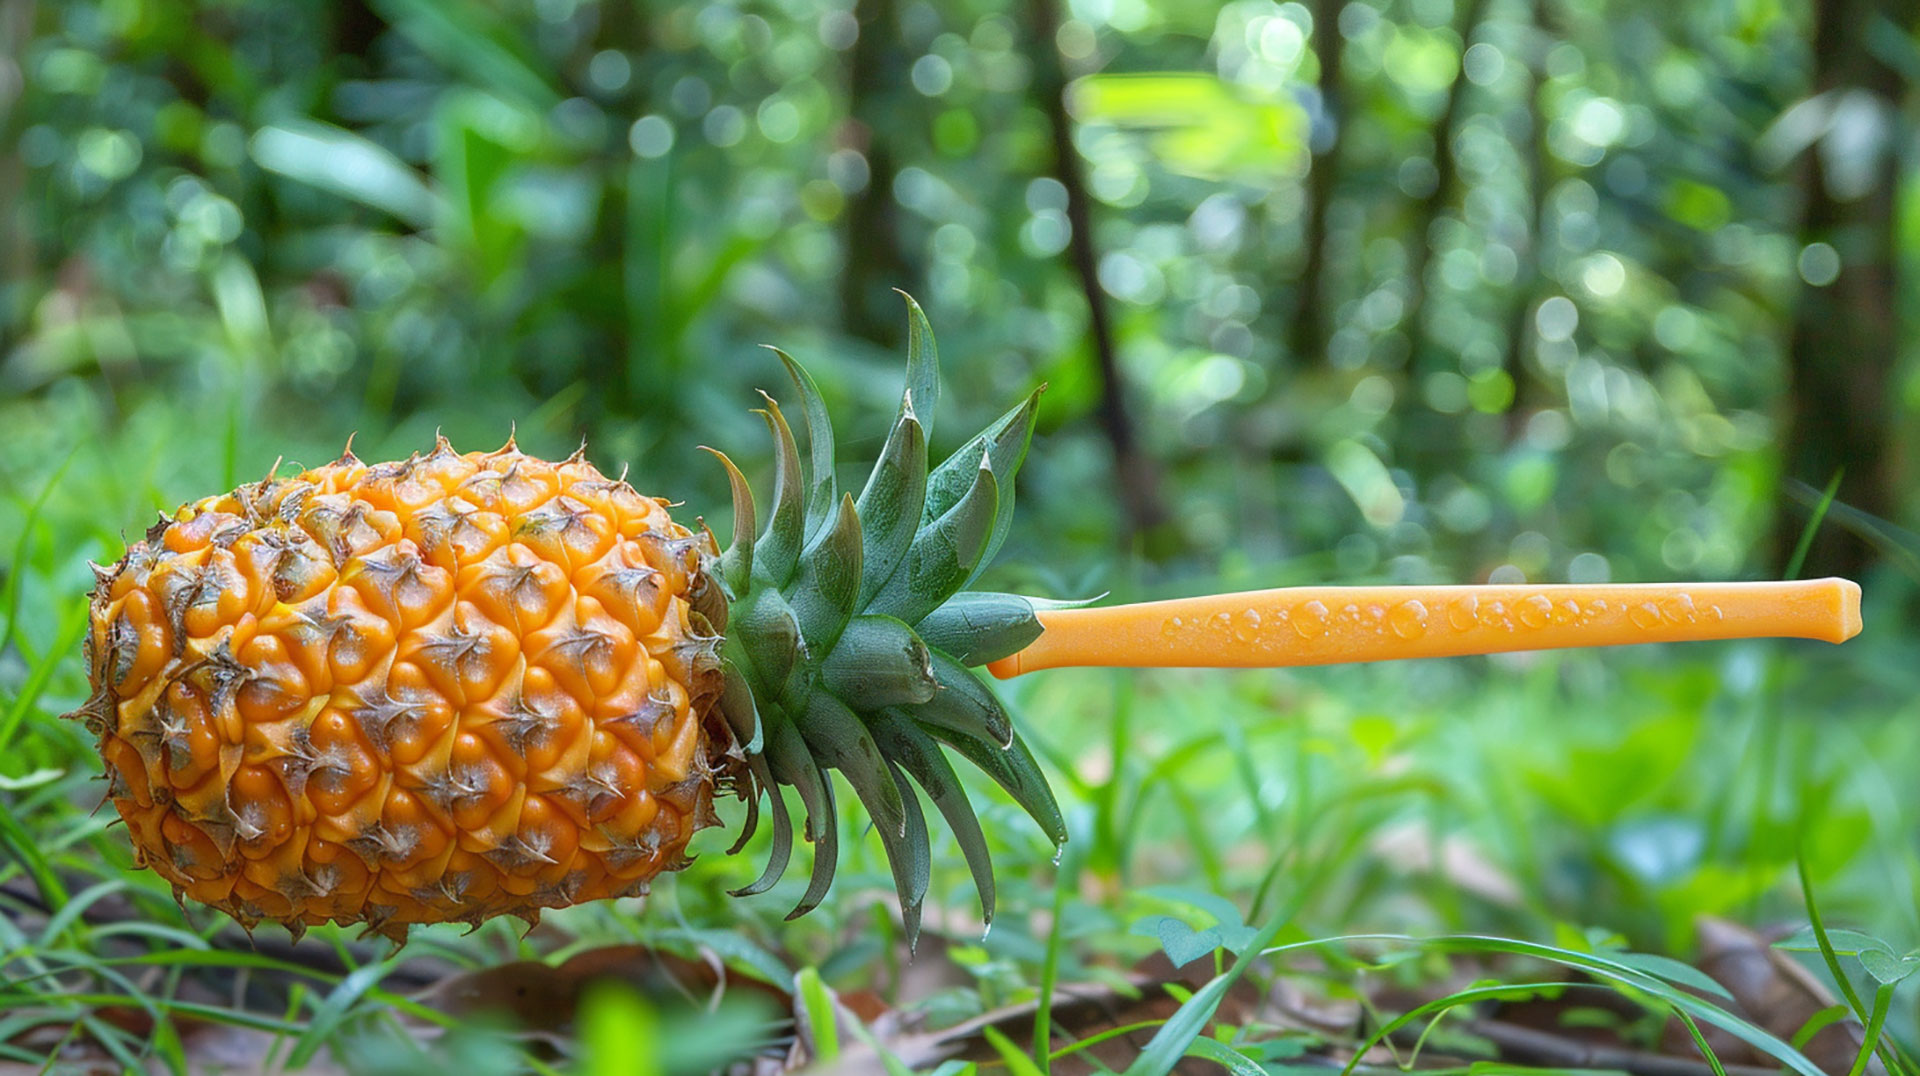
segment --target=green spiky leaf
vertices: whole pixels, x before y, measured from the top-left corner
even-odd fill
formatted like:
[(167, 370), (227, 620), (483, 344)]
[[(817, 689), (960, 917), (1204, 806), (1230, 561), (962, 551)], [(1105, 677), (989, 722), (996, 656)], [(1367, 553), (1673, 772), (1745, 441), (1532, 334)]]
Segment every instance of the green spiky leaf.
[(903, 400), (902, 413), (897, 419), (856, 506), (862, 525), (863, 559), (857, 606), (864, 609), (906, 556), (920, 522), (928, 472), (926, 441), (910, 396)]
[(1010, 745), (1004, 748), (983, 739), (940, 726), (922, 723), (921, 728), (932, 737), (951, 746), (1000, 785), (1034, 820), (1056, 845), (1064, 844), (1067, 838), (1065, 824), (1050, 787), (1030, 751), (1016, 734)]
[(851, 495), (844, 497), (832, 526), (818, 535), (800, 557), (799, 570), (790, 598), (802, 634), (813, 653), (823, 655), (829, 653), (854, 611), (861, 574), (862, 551), (858, 516)]
[(920, 926), (922, 906), (931, 881), (931, 854), (929, 833), (918, 797), (898, 767), (889, 760), (886, 774), (904, 808), (905, 831), (896, 837), (882, 828), (879, 832), (901, 902), (901, 908), (910, 950), (916, 947)]
[(888, 706), (922, 704), (933, 698), (938, 688), (927, 647), (907, 624), (888, 616), (868, 615), (852, 619), (822, 667), (822, 682), (826, 689), (856, 710), (873, 710)]
[(980, 666), (1019, 651), (1039, 637), (1043, 630), (1037, 615), (1039, 607), (1034, 600), (1022, 595), (987, 592), (964, 592), (955, 595), (920, 621), (915, 628), (927, 645), (945, 651), (967, 666)]
[(1013, 738), (1013, 727), (1010, 718), (990, 689), (956, 659), (938, 651), (930, 651), (930, 668), (940, 690), (928, 701), (919, 705), (902, 708), (919, 722), (938, 726), (983, 739), (998, 746), (1007, 746)]
[[(806, 814), (804, 832), (806, 839), (815, 845), (813, 869), (808, 889), (788, 916), (789, 920), (816, 908), (829, 890), (837, 862), (838, 825), (832, 786), (794, 722), (784, 714), (769, 716), (766, 753), (771, 773), (778, 783), (792, 786), (801, 800)], [(769, 888), (773, 882), (763, 876), (762, 880)], [(772, 786), (776, 796), (778, 785)]]
[[(750, 771), (766, 795), (773, 822), (769, 859), (760, 877), (745, 887), (731, 891), (731, 895), (738, 897), (752, 896), (772, 888), (785, 873), (790, 862), (793, 843), (793, 827), (784, 796), (765, 759), (758, 756), (749, 756)], [(752, 815), (743, 829), (742, 835), (728, 854), (738, 854), (754, 831)], [(748, 798), (750, 805), (758, 803), (759, 795), (750, 794)]]
[(926, 437), (931, 439), (933, 416), (937, 410), (940, 393), (937, 349), (933, 333), (923, 310), (916, 300), (905, 292), (900, 292), (907, 303), (909, 322), (906, 393), (923, 417), (922, 422)]
[(736, 744), (749, 755), (760, 753), (764, 745), (764, 736), (751, 686), (743, 673), (735, 663), (723, 659), (721, 668), (723, 686), (720, 704), (724, 717), (728, 722)]
[(972, 469), (981, 465), (982, 456), (993, 473), (1002, 496), (985, 550), (968, 581), (988, 562), (1004, 540), (1011, 525), (1013, 481), (1026, 456), (1037, 416), (1041, 390), (1037, 389), (1018, 405), (1008, 411), (956, 451), (929, 475), (923, 524), (946, 512), (966, 494), (973, 480)]
[(985, 836), (962, 784), (938, 744), (910, 721), (885, 713), (869, 716), (869, 727), (883, 753), (911, 775), (941, 812), (961, 849), (980, 896), (984, 922), (991, 924), (996, 906), (996, 887)]
[(778, 590), (768, 587), (755, 589), (737, 603), (732, 612), (732, 632), (729, 638), (735, 641), (746, 662), (750, 681), (756, 683), (759, 697), (779, 697), (795, 668), (805, 659), (806, 651), (800, 624), (792, 608)]
[(998, 500), (998, 485), (983, 455), (972, 486), (944, 515), (920, 528), (901, 563), (868, 606), (870, 611), (895, 616), (908, 623), (917, 623), (959, 589), (981, 557), (989, 537)]
[(805, 498), (806, 534), (810, 540), (832, 519), (836, 496), (835, 471), (835, 442), (830, 415), (814, 379), (796, 360), (779, 348), (771, 347), (772, 351), (780, 358), (794, 384), (801, 401), (805, 428), (807, 432), (810, 464)]
[(846, 777), (879, 829), (897, 836), (906, 833), (905, 811), (898, 789), (888, 777), (884, 759), (865, 725), (851, 709), (828, 692), (816, 691), (810, 695), (800, 726), (803, 738), (821, 764), (839, 771)]
[(734, 516), (731, 541), (720, 559), (720, 575), (734, 596), (745, 593), (750, 583), (756, 523), (755, 503), (750, 485), (731, 459), (718, 450), (707, 448), (719, 461), (727, 472), (731, 492)]
[(760, 411), (774, 439), (776, 452), (773, 510), (764, 533), (756, 544), (755, 567), (760, 574), (756, 578), (775, 588), (783, 587), (793, 575), (805, 537), (802, 477), (797, 448), (790, 429), (776, 402), (767, 396), (767, 407)]
[[(926, 447), (940, 390), (936, 348), (923, 312), (909, 297), (909, 356), (900, 410), (857, 502), (835, 486), (834, 434), (819, 389), (798, 362), (779, 352), (800, 397), (809, 443), (809, 467), (803, 468), (793, 431), (771, 399), (763, 412), (776, 448), (773, 499), (759, 539), (749, 544), (756, 508), (739, 472), (723, 457), (734, 496), (736, 538), (712, 569), (728, 602), (707, 617), (726, 626), (720, 706), (732, 735), (730, 774), (751, 799), (738, 850), (760, 822), (758, 794), (767, 794), (772, 849), (764, 871), (739, 894), (764, 893), (785, 873), (792, 857), (795, 825), (782, 786), (792, 786), (806, 814), (802, 833), (814, 846), (812, 876), (789, 917), (804, 914), (824, 900), (836, 872), (839, 835), (832, 771), (840, 771), (861, 801), (885, 847), (909, 936), (915, 936), (931, 875), (931, 844), (919, 798), (923, 789), (956, 836), (991, 920), (996, 893), (985, 837), (946, 751), (949, 747), (1003, 786), (1057, 843), (1066, 837), (1057, 806), (1031, 753), (1014, 735), (1013, 722), (986, 684), (966, 668), (1014, 652), (1038, 635), (1037, 611), (1052, 604), (1008, 594), (956, 596), (1004, 539), (1010, 517), (1013, 481), (1031, 438), (1036, 400), (1031, 395), (930, 472)], [(915, 625), (933, 634), (941, 646), (928, 647)]]

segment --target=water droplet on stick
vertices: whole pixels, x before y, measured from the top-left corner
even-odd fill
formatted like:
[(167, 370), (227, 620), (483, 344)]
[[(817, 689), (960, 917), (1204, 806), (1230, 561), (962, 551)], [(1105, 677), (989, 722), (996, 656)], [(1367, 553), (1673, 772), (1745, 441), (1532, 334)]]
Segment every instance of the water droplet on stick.
[(1519, 621), (1529, 629), (1543, 629), (1551, 621), (1553, 612), (1551, 600), (1542, 594), (1535, 594), (1522, 599), (1518, 604)]
[(1447, 610), (1448, 623), (1456, 631), (1468, 631), (1477, 625), (1478, 621), (1477, 613), (1478, 599), (1470, 594), (1449, 602)]
[(1328, 611), (1325, 605), (1317, 600), (1311, 600), (1298, 607), (1292, 621), (1295, 631), (1304, 639), (1312, 639), (1324, 635), (1328, 626)]
[(1389, 624), (1394, 634), (1403, 639), (1410, 640), (1421, 638), (1426, 634), (1428, 622), (1428, 612), (1424, 604), (1416, 598), (1396, 605), (1388, 615)]

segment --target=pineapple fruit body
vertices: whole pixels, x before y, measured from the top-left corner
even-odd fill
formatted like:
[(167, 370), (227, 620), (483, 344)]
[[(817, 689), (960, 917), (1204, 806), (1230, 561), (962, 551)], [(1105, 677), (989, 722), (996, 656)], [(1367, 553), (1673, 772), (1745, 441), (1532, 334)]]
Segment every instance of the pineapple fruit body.
[(691, 605), (707, 540), (670, 521), (666, 508), (575, 458), (556, 465), (508, 449), (462, 455), (442, 441), (429, 456), (372, 467), (352, 458), (187, 505), (102, 576), (93, 598), (91, 648), (95, 696), (85, 714), (100, 736), (113, 799), (143, 861), (187, 896), (227, 911), (242, 922), (365, 922), (376, 927), (513, 914), (644, 890), (648, 880), (678, 862), (693, 831), (712, 822), (714, 753), (730, 746), (723, 726), (705, 727), (718, 689), (718, 635)]
[[(458, 454), (442, 439), (429, 454), (370, 466), (353, 457), (186, 505), (97, 575), (87, 652), (94, 693), (76, 715), (98, 736), (113, 803), (130, 830), (138, 860), (188, 896), (246, 924), (358, 923), (400, 938), (411, 924), (482, 920), (643, 892), (660, 873), (683, 866), (693, 833), (716, 824), (715, 794), (737, 792), (748, 806), (736, 853), (766, 818), (771, 858), (742, 896), (767, 891), (787, 873), (797, 834), (815, 846), (810, 879), (792, 914), (814, 908), (830, 889), (838, 852), (836, 772), (869, 814), (889, 856), (906, 926), (915, 932), (930, 873), (930, 838), (921, 792), (953, 831), (991, 919), (995, 889), (984, 837), (947, 752), (982, 768), (1059, 843), (1066, 834), (1052, 794), (1006, 712), (971, 668), (1016, 651), (1039, 634), (1037, 598), (965, 591), (1008, 533), (1013, 481), (1031, 435), (1037, 392), (934, 467), (928, 464), (929, 421), (940, 387), (931, 331), (911, 299), (907, 387), (883, 450), (858, 496), (835, 489), (832, 425), (810, 376), (782, 353), (804, 408), (810, 467), (772, 398), (763, 412), (775, 446), (775, 484), (764, 531), (741, 471), (716, 452), (732, 483), (735, 531), (728, 549), (672, 520), (667, 506), (575, 457), (551, 463), (517, 451)], [(801, 801), (802, 824), (795, 826), (785, 789)]]

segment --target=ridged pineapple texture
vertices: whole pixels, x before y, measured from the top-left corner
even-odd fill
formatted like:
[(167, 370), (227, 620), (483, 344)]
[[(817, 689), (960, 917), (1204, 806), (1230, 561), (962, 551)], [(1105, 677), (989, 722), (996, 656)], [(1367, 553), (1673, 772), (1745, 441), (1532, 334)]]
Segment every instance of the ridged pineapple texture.
[(253, 924), (359, 923), (400, 939), (411, 924), (484, 919), (645, 892), (653, 877), (684, 865), (689, 838), (717, 821), (714, 795), (733, 790), (748, 799), (740, 848), (770, 814), (772, 859), (742, 895), (769, 890), (788, 869), (795, 830), (783, 788), (798, 794), (815, 858), (795, 916), (817, 906), (831, 885), (839, 849), (833, 771), (839, 771), (872, 818), (891, 861), (908, 930), (916, 931), (930, 872), (930, 841), (916, 783), (952, 828), (991, 919), (995, 891), (983, 833), (945, 752), (951, 748), (1000, 783), (1058, 843), (1065, 831), (1046, 782), (996, 698), (970, 669), (1015, 651), (1039, 634), (1036, 599), (962, 592), (1008, 533), (1014, 477), (1033, 429), (1033, 396), (932, 468), (926, 451), (939, 382), (932, 335), (911, 298), (908, 385), (885, 446), (858, 498), (835, 490), (832, 427), (810, 376), (782, 353), (805, 410), (811, 473), (777, 404), (763, 410), (777, 450), (768, 526), (756, 536), (754, 499), (736, 466), (717, 452), (732, 482), (736, 533), (728, 549), (670, 519), (667, 504), (600, 473), (581, 454), (553, 463), (517, 451), (458, 454), (442, 439), (428, 455), (370, 466), (353, 457), (186, 505), (97, 575), (87, 649), (93, 695), (76, 714), (99, 738), (112, 801), (131, 833), (138, 858), (187, 896)]
[(709, 541), (672, 522), (665, 507), (576, 457), (554, 464), (506, 449), (460, 455), (442, 439), (429, 455), (370, 467), (348, 453), (335, 463), (184, 506), (101, 575), (93, 597), (90, 662), (95, 695), (81, 713), (100, 738), (113, 802), (131, 831), (139, 859), (187, 895), (243, 922), (360, 922), (394, 933), (413, 923), (523, 915), (588, 899), (644, 892), (649, 879), (679, 863), (691, 834), (712, 823), (713, 768), (730, 746), (724, 726), (704, 727), (719, 686), (716, 629), (697, 611)]

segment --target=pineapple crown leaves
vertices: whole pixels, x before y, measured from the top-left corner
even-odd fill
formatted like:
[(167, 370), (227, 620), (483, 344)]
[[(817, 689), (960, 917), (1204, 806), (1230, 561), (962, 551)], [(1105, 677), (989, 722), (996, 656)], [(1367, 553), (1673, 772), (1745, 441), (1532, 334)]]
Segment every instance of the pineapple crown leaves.
[(1014, 479), (1028, 448), (1036, 416), (1038, 389), (934, 467), (927, 453), (940, 382), (934, 338), (920, 305), (908, 296), (909, 334), (906, 386), (887, 438), (858, 496), (835, 488), (833, 428), (819, 390), (803, 366), (776, 348), (799, 397), (809, 450), (805, 468), (791, 428), (771, 396), (761, 411), (776, 447), (772, 503), (762, 530), (751, 490), (737, 466), (717, 451), (732, 488), (735, 530), (715, 572), (729, 599), (720, 708), (745, 757), (747, 818), (735, 851), (758, 829), (763, 796), (771, 832), (771, 855), (762, 875), (735, 895), (764, 893), (787, 872), (797, 829), (783, 789), (791, 788), (803, 807), (802, 836), (816, 846), (809, 885), (789, 918), (816, 908), (831, 886), (838, 858), (834, 770), (846, 779), (882, 839), (910, 936), (916, 935), (930, 879), (930, 836), (915, 785), (942, 816), (963, 852), (990, 923), (995, 905), (994, 879), (984, 835), (947, 752), (952, 751), (998, 782), (1057, 845), (1065, 840), (1065, 825), (1047, 782), (1004, 708), (972, 668), (1015, 652), (1040, 635), (1037, 610), (1056, 604), (1019, 595), (965, 591), (1004, 541), (1012, 521)]

